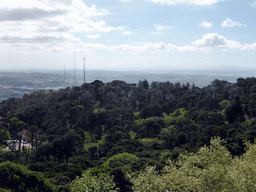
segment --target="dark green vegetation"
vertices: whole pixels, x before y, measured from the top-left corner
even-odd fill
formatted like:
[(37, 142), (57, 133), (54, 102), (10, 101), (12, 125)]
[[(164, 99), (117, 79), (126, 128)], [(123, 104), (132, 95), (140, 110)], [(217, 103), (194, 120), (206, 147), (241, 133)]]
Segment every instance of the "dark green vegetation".
[[(137, 174), (148, 165), (156, 166), (157, 171), (166, 166), (167, 159), (176, 159), (183, 151), (194, 152), (204, 145), (209, 145), (212, 137), (217, 136), (227, 141), (225, 147), (234, 155), (242, 155), (245, 151), (244, 140), (254, 141), (256, 134), (256, 89), (256, 78), (239, 78), (235, 84), (226, 81), (216, 80), (206, 87), (200, 89), (194, 85), (167, 82), (163, 83), (153, 82), (150, 86), (146, 80), (139, 81), (138, 85), (126, 83), (122, 81), (116, 81), (106, 84), (97, 80), (92, 83), (52, 92), (37, 91), (29, 95), (24, 95), (22, 99), (9, 98), (0, 104), (0, 116), (4, 117), (0, 125), (0, 142), (4, 147), (4, 140), (9, 138), (21, 141), (24, 131), (27, 130), (27, 139), (34, 149), (22, 149), (21, 144), (16, 151), (0, 151), (0, 169), (6, 171), (1, 176), (0, 180), (7, 181), (1, 183), (0, 188), (18, 191), (34, 191), (38, 188), (50, 191), (70, 191), (70, 182), (86, 170), (90, 170), (90, 174), (100, 176), (104, 174), (110, 175), (120, 191), (131, 191), (132, 184), (125, 174)], [(33, 178), (33, 187), (26, 182)]]
[(31, 191), (51, 192), (54, 188), (52, 184), (44, 179), (43, 174), (28, 170), (27, 168), (19, 164), (13, 163), (12, 163), (8, 161), (0, 163), (0, 179), (1, 177), (0, 183), (0, 187), (13, 190), (22, 192)]

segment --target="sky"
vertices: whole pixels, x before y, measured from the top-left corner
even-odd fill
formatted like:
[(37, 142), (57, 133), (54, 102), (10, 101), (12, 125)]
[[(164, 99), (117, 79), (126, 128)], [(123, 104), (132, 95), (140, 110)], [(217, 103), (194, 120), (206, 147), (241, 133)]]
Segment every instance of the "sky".
[(127, 70), (132, 71), (141, 70), (152, 71), (156, 70), (169, 71), (177, 69), (181, 70), (202, 69), (215, 70), (228, 69), (233, 67), (250, 69), (255, 68), (256, 62), (256, 0), (234, 0), (21, 0), (8, 0), (0, 3), (0, 70), (4, 70), (67, 69), (72, 69), (75, 63), (77, 69), (82, 69), (84, 57), (85, 59), (86, 69), (109, 70)]

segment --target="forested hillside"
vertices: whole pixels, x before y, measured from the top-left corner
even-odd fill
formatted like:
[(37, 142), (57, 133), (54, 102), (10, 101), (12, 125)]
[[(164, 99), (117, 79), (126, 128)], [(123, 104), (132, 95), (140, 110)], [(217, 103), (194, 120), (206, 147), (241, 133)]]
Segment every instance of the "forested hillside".
[[(139, 81), (137, 85), (116, 80), (106, 84), (98, 80), (78, 86), (57, 91), (46, 92), (42, 90), (28, 95), (24, 95), (22, 99), (10, 98), (0, 103), (0, 143), (2, 147), (0, 154), (0, 170), (5, 170), (6, 174), (0, 174), (0, 189), (20, 191), (33, 191), (25, 178), (33, 177), (36, 191), (40, 191), (43, 185), (45, 191), (84, 191), (91, 189), (95, 191), (108, 191), (112, 189), (119, 191), (163, 191), (171, 190), (176, 191), (209, 191), (213, 189), (202, 187), (208, 183), (203, 184), (197, 181), (201, 187), (193, 186), (195, 179), (187, 178), (186, 183), (190, 182), (191, 186), (184, 186), (181, 180), (171, 185), (168, 181), (175, 177), (185, 178), (183, 170), (192, 172), (199, 169), (210, 171), (208, 164), (219, 163), (216, 154), (226, 154), (227, 159), (219, 164), (232, 171), (235, 167), (228, 167), (232, 161), (234, 166), (246, 160), (246, 146), (252, 146), (247, 142), (254, 142), (256, 134), (256, 77), (243, 79), (239, 78), (235, 84), (216, 79), (208, 86), (201, 88), (196, 87), (195, 85), (165, 82), (152, 82), (150, 86), (147, 80)], [(18, 140), (19, 148), (9, 150), (7, 139)], [(213, 158), (201, 165), (195, 159), (210, 157), (213, 153)], [(226, 181), (226, 186), (233, 187), (227, 182), (236, 181), (241, 172), (237, 171), (237, 177)], [(22, 147), (22, 140), (28, 141), (32, 148)], [(156, 187), (158, 183), (149, 183), (158, 179), (161, 185), (168, 188)], [(216, 183), (224, 181), (221, 176), (216, 175)], [(215, 148), (216, 153), (207, 151), (209, 146)], [(206, 173), (199, 172), (197, 176), (193, 175), (193, 178), (198, 178)], [(224, 189), (220, 185), (216, 191)], [(210, 146), (210, 141), (215, 137), (219, 138), (213, 140)], [(143, 185), (150, 188), (139, 188)], [(234, 157), (240, 157), (236, 162)], [(221, 142), (220, 138), (227, 142)], [(197, 164), (197, 168), (192, 168)], [(215, 174), (219, 171), (210, 173)]]

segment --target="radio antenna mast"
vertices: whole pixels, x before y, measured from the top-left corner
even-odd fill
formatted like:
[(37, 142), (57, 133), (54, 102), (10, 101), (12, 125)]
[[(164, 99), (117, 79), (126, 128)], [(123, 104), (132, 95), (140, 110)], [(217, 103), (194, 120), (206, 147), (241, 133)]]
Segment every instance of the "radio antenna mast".
[(75, 50), (74, 53), (74, 83), (76, 87), (76, 61), (75, 58), (76, 60), (75, 55)]
[(64, 87), (66, 84), (66, 80), (65, 67), (65, 62), (64, 64)]
[(85, 82), (85, 57), (84, 59), (84, 84)]
[(57, 79), (56, 80), (57, 90), (59, 90), (58, 81), (58, 71), (57, 74)]

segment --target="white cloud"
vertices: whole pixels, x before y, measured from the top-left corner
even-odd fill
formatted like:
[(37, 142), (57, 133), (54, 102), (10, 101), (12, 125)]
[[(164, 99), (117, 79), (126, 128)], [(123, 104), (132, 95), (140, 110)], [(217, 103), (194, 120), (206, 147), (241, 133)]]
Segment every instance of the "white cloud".
[(251, 6), (251, 7), (256, 8), (256, 1), (252, 3)]
[(164, 42), (156, 43), (146, 43), (142, 44), (140, 43), (136, 43), (132, 45), (124, 45), (126, 44), (120, 45), (111, 46), (100, 44), (96, 44), (88, 43), (83, 45), (84, 50), (85, 49), (103, 49), (108, 50), (127, 51), (131, 52), (146, 51), (164, 51), (169, 52), (173, 51), (186, 52), (199, 52), (197, 51), (205, 52), (209, 52), (213, 50), (235, 50), (233, 49), (242, 50), (255, 50), (256, 48), (256, 43), (249, 45), (251, 44), (245, 44), (243, 45), (238, 42), (231, 40), (229, 40), (222, 36), (215, 33), (211, 33), (203, 36), (203, 38), (196, 41), (192, 42), (192, 45), (177, 46), (170, 43), (162, 43)]
[(31, 20), (35, 20), (45, 18), (55, 17), (66, 14), (66, 11), (64, 10), (44, 10), (36, 8), (30, 9), (24, 9), (19, 8), (15, 9), (11, 9), (13, 10), (5, 9), (1, 9), (0, 18), (0, 22), (7, 21), (18, 21)]
[(166, 44), (162, 42), (158, 43), (149, 43), (130, 45), (124, 45), (126, 44), (121, 45), (111, 46), (100, 44), (96, 44), (88, 43), (83, 46), (84, 49), (98, 49), (113, 50), (129, 52), (135, 52), (150, 51), (154, 52), (163, 51), (171, 52), (169, 51), (191, 52), (200, 51), (198, 50), (204, 51), (204, 49), (199, 47), (191, 46), (187, 45), (179, 47), (172, 44)]
[[(217, 34), (208, 34), (203, 36), (203, 38), (193, 42), (192, 45), (177, 46), (169, 43), (148, 43), (141, 45), (120, 45), (110, 46), (102, 44), (85, 44), (79, 39), (74, 36), (75, 33), (85, 33), (86, 37), (94, 39), (101, 37), (99, 33), (105, 33), (113, 31), (123, 31), (125, 27), (121, 26), (115, 27), (107, 25), (105, 21), (102, 20), (94, 21), (94, 17), (103, 16), (110, 13), (104, 9), (98, 9), (94, 6), (89, 7), (84, 4), (82, 0), (27, 0), (26, 3), (19, 1), (9, 0), (0, 3), (0, 50), (13, 50), (35, 52), (33, 51), (44, 52), (50, 52), (48, 51), (58, 52), (66, 50), (72, 50), (77, 49), (90, 51), (94, 49), (101, 49), (123, 51), (176, 51), (185, 52), (206, 51), (210, 51), (213, 49), (237, 49), (244, 50), (251, 49), (256, 50), (256, 43), (243, 45), (235, 41), (229, 40)], [(156, 34), (163, 34), (164, 31), (174, 27), (170, 26), (153, 25), (156, 29)], [(121, 34), (128, 35), (132, 33), (129, 31), (125, 31)], [(228, 20), (226, 25), (234, 25), (232, 20), (230, 23)], [(209, 26), (209, 24), (203, 21), (202, 26)], [(183, 3), (192, 3), (192, 1), (184, 0)], [(235, 21), (236, 26), (240, 24)], [(174, 0), (177, 3), (182, 1)], [(163, 0), (162, 0), (162, 2), (168, 2)]]
[(182, 4), (194, 5), (201, 6), (209, 6), (215, 4), (219, 2), (224, 1), (225, 0), (146, 0), (149, 1), (156, 3), (171, 5)]
[(203, 36), (203, 38), (193, 42), (192, 44), (197, 47), (210, 48), (220, 48), (237, 49), (241, 49), (244, 47), (239, 43), (237, 42), (232, 40), (228, 40), (222, 36), (219, 35), (215, 33), (211, 33)]
[[(125, 28), (123, 27), (116, 27), (108, 26), (104, 20), (93, 21), (95, 17), (103, 16), (109, 14), (108, 10), (104, 9), (99, 9), (94, 6), (89, 7), (81, 0), (28, 0), (24, 1), (8, 0), (0, 3), (0, 38), (1, 46), (4, 46), (11, 50), (19, 49), (20, 47), (24, 47), (24, 51), (30, 49), (35, 51), (38, 50), (59, 50), (59, 47), (65, 47), (62, 49), (72, 49), (81, 44), (80, 40), (74, 36), (74, 33), (90, 33), (94, 32), (101, 33), (99, 32), (105, 33), (116, 30), (121, 31)], [(88, 38), (99, 38), (98, 34), (94, 35), (89, 35)]]
[(93, 44), (89, 43), (84, 45), (84, 48), (89, 49), (93, 48), (93, 49), (97, 48), (96, 49), (102, 48), (101, 49), (115, 50), (128, 51), (156, 51), (165, 50), (167, 47), (167, 45), (162, 42), (158, 43), (149, 43), (142, 45), (123, 45), (109, 46), (101, 44)]
[(212, 27), (212, 23), (208, 22), (203, 22), (199, 24), (198, 25), (198, 26), (206, 28), (211, 28)]
[(95, 22), (89, 19), (86, 19), (83, 23), (79, 24), (76, 27), (75, 25), (76, 32), (81, 32), (86, 31), (84, 32), (93, 31), (103, 32), (105, 33), (116, 30), (122, 31), (125, 28), (123, 27), (114, 27), (106, 26), (106, 22), (104, 21), (99, 21)]
[(93, 35), (89, 34), (87, 35), (86, 36), (86, 37), (92, 39), (96, 39), (100, 38), (100, 34), (97, 34)]
[(227, 18), (226, 20), (222, 22), (221, 26), (224, 27), (234, 27), (247, 26), (242, 24), (243, 23), (232, 21), (231, 19)]
[(174, 27), (170, 26), (164, 26), (158, 25), (154, 25), (155, 28), (156, 26), (157, 31), (161, 31), (166, 30)]
[(164, 33), (162, 32), (157, 31), (159, 32), (153, 32), (153, 31), (149, 34), (152, 35), (164, 35)]
[(169, 26), (165, 25), (166, 26), (156, 25), (152, 25), (156, 28), (157, 32), (153, 32), (153, 31), (149, 34), (154, 35), (164, 35), (163, 31), (168, 29), (173, 28), (173, 26)]
[(121, 34), (125, 35), (131, 35), (131, 32), (129, 31), (127, 31)]

